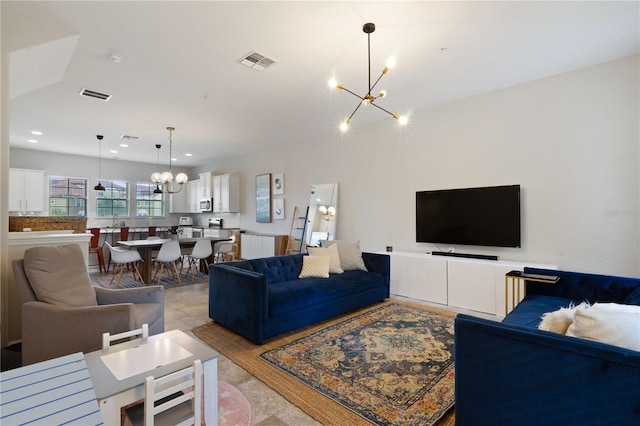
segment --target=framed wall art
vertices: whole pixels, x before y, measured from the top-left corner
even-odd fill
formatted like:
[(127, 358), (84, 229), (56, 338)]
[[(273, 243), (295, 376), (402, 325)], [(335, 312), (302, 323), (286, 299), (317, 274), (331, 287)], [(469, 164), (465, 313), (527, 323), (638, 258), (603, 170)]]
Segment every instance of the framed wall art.
[(284, 200), (283, 198), (273, 199), (273, 216), (274, 220), (281, 220), (285, 219), (284, 206)]
[(256, 176), (256, 221), (259, 223), (269, 223), (272, 221), (271, 190), (271, 173)]
[(275, 195), (280, 195), (284, 194), (284, 174), (282, 173), (272, 174), (273, 179), (272, 180), (272, 193)]

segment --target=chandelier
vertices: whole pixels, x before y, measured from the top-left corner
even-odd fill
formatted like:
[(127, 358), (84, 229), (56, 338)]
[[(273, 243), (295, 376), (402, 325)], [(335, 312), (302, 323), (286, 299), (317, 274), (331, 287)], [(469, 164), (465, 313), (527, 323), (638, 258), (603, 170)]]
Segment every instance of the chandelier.
[(361, 106), (365, 106), (372, 105), (395, 118), (402, 125), (407, 124), (409, 118), (391, 112), (374, 103), (376, 99), (380, 99), (386, 97), (386, 92), (383, 90), (379, 92), (377, 96), (373, 96), (372, 92), (375, 87), (383, 76), (395, 65), (395, 61), (392, 58), (388, 60), (380, 75), (373, 85), (371, 83), (371, 65), (370, 42), (370, 34), (375, 31), (375, 23), (367, 23), (363, 25), (363, 32), (367, 34), (368, 50), (368, 91), (365, 96), (361, 96), (346, 88), (334, 79), (329, 80), (329, 86), (333, 88), (344, 90), (349, 93), (360, 99), (360, 102), (350, 116), (340, 125), (340, 128), (343, 132), (347, 130), (352, 118)]
[[(153, 193), (158, 193), (160, 183), (164, 184), (164, 192), (171, 194), (180, 192), (183, 186), (188, 180), (188, 176), (184, 173), (178, 173), (175, 178), (175, 181), (179, 186), (177, 190), (173, 190), (173, 182), (174, 178), (172, 172), (172, 133), (176, 128), (170, 127), (165, 128), (169, 131), (169, 141), (170, 145), (169, 156), (169, 170), (162, 173), (154, 172), (151, 176), (152, 182), (156, 183), (156, 189)], [(158, 151), (162, 145), (156, 145)], [(159, 150), (157, 155), (159, 156)]]

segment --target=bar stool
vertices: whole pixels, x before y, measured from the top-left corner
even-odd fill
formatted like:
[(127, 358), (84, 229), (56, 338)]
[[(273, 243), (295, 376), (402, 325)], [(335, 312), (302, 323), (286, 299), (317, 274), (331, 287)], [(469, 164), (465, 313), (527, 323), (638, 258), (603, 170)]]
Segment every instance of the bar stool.
[(91, 231), (92, 236), (90, 241), (89, 254), (96, 253), (98, 258), (100, 272), (106, 274), (107, 270), (105, 266), (103, 248), (99, 246), (100, 232), (100, 228), (90, 228), (90, 233)]

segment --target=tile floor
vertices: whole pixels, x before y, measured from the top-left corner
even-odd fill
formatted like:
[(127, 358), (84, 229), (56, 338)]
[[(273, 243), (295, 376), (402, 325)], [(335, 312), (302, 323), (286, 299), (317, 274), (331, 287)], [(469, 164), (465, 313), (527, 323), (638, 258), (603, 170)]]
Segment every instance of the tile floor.
[[(320, 424), (260, 381), (222, 355), (219, 356), (218, 371), (219, 380), (229, 383), (239, 389), (251, 404), (252, 414), (251, 425), (296, 426), (311, 426)], [(208, 284), (196, 284), (195, 285), (165, 289), (165, 330), (179, 329), (192, 335), (191, 329), (208, 321)]]
[[(320, 424), (260, 381), (225, 357), (221, 355), (219, 359), (218, 370), (219, 379), (231, 384), (240, 390), (250, 402), (252, 409), (252, 418), (251, 425), (273, 425), (308, 426)], [(165, 330), (179, 329), (192, 335), (191, 329), (209, 321), (208, 314), (208, 283), (165, 289)], [(489, 319), (501, 319), (491, 315), (483, 315), (475, 311), (473, 315), (485, 317)], [(466, 312), (461, 309), (457, 312)], [(439, 305), (432, 306), (443, 308)], [(398, 299), (410, 300), (405, 298)]]

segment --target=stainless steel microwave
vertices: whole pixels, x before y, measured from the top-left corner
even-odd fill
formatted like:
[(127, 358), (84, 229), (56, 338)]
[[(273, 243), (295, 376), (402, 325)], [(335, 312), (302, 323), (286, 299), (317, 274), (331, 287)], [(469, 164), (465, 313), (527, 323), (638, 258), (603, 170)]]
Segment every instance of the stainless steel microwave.
[(200, 201), (200, 210), (204, 212), (208, 212), (212, 211), (213, 206), (213, 202), (212, 198), (201, 198)]

